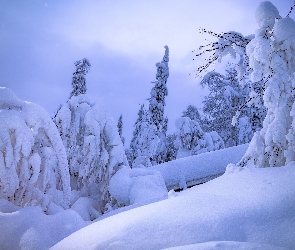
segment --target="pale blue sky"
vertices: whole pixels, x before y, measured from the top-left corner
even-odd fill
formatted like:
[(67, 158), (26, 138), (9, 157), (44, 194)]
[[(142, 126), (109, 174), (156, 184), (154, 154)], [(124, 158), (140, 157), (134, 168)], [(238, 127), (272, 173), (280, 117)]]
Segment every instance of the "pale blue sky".
[[(140, 104), (147, 103), (146, 99), (150, 97), (151, 82), (155, 80), (156, 69), (155, 64), (163, 59), (165, 44), (170, 47), (170, 76), (167, 83), (168, 91), (165, 112), (169, 119), (168, 132), (175, 132), (174, 122), (188, 104), (199, 105), (204, 95), (197, 83), (201, 80), (190, 75), (201, 62), (191, 60), (195, 57), (191, 51), (208, 42), (204, 40), (210, 37), (199, 34), (200, 27), (219, 32), (235, 30), (247, 36), (256, 30), (255, 11), (259, 4), (260, 0), (209, 0), (205, 1), (193, 0), (132, 1), (106, 0), (66, 0), (62, 1), (54, 0), (0, 0), (0, 86), (9, 87), (22, 99), (36, 103), (44, 107), (52, 117), (59, 105), (65, 103), (71, 91), (71, 80), (75, 61), (87, 57), (92, 65), (91, 70), (87, 76), (87, 92), (92, 100), (103, 104), (116, 121), (123, 113), (123, 134), (129, 142)], [(272, 3), (277, 7), (281, 15), (285, 16), (293, 4), (293, 0), (276, 0)], [(295, 17), (293, 12), (291, 17)]]

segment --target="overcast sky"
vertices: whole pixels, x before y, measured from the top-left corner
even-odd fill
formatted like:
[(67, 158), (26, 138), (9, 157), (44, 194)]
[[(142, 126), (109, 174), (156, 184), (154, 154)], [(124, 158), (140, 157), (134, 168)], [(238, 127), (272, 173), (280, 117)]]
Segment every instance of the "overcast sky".
[[(198, 85), (200, 78), (195, 78), (193, 72), (202, 61), (193, 61), (194, 55), (191, 51), (209, 42), (204, 39), (215, 40), (198, 32), (200, 27), (219, 33), (234, 30), (246, 35), (254, 33), (257, 27), (255, 19), (255, 11), (259, 4), (260, 0), (153, 0), (147, 1), (133, 0), (47, 0), (0, 0), (0, 86), (10, 87), (21, 99), (37, 103), (46, 109), (52, 117), (59, 105), (66, 102), (71, 91), (72, 74), (75, 70), (74, 62), (85, 57), (89, 60), (92, 66), (87, 76), (87, 93), (92, 100), (104, 105), (116, 122), (123, 113), (123, 133), (129, 143), (140, 104), (148, 104), (147, 99), (153, 86), (151, 82), (155, 81), (156, 69), (155, 64), (163, 59), (164, 46), (168, 44), (170, 51), (170, 75), (167, 82), (168, 91), (165, 112), (169, 119), (168, 133), (175, 132), (174, 123), (176, 118), (181, 116), (181, 112), (190, 104), (200, 106), (204, 93)], [(293, 4), (294, 0), (272, 0), (282, 16), (286, 16)], [(295, 17), (293, 12), (291, 17)]]

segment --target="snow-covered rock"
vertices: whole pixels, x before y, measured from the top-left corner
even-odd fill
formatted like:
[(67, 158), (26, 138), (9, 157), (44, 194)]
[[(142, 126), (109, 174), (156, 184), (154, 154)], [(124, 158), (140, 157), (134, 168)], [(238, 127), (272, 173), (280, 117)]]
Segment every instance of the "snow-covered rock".
[(109, 190), (111, 194), (120, 204), (125, 205), (142, 204), (146, 204), (160, 200), (168, 198), (168, 192), (163, 179), (161, 173), (155, 170), (151, 170), (148, 168), (135, 168), (131, 169), (124, 166), (111, 178), (110, 183)]

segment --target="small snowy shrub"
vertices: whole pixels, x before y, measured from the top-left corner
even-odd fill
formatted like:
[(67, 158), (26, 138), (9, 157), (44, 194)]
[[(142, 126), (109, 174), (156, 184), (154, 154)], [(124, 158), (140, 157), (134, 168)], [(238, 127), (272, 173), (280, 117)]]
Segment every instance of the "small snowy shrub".
[(5, 199), (19, 206), (40, 205), (46, 211), (51, 202), (63, 207), (67, 208), (69, 204), (70, 192), (70, 183), (69, 172), (65, 150), (57, 129), (46, 111), (38, 105), (20, 100), (16, 96), (9, 88), (0, 88), (0, 197)]
[(178, 147), (178, 151), (177, 158), (186, 157), (186, 156), (195, 155), (202, 153), (220, 149), (224, 147), (224, 143), (222, 139), (217, 132), (213, 131), (212, 132), (204, 133), (197, 121), (192, 120), (188, 117), (182, 117), (177, 119), (175, 124), (177, 128), (176, 136), (176, 143)]

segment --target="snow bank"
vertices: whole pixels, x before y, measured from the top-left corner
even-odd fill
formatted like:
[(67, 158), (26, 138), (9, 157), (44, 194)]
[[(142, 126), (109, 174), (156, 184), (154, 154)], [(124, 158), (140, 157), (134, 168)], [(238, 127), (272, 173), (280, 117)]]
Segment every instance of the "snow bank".
[(161, 199), (165, 199), (169, 196), (163, 178), (159, 172), (154, 170), (150, 170), (145, 168), (137, 168), (131, 169), (128, 167), (124, 166), (111, 178), (110, 183), (109, 190), (112, 196), (117, 200), (119, 204), (124, 205), (142, 204), (146, 204), (157, 201)]
[(81, 228), (89, 224), (84, 221), (77, 213), (72, 210), (64, 210), (61, 212), (54, 215), (45, 215), (40, 206), (32, 206), (24, 208), (17, 207), (7, 201), (0, 199), (0, 249), (14, 250), (15, 249), (35, 249), (37, 250), (48, 249), (55, 244), (67, 236)]
[(224, 173), (227, 165), (230, 163), (237, 163), (242, 157), (247, 150), (248, 144), (247, 144), (237, 146), (216, 151), (208, 152), (201, 154), (184, 158), (182, 158), (169, 162), (153, 166), (154, 167), (148, 168), (151, 170), (155, 170), (159, 171), (162, 175), (165, 181), (168, 190), (172, 189), (185, 188), (189, 186), (204, 182)]
[(216, 249), (212, 246), (221, 246), (221, 249), (232, 249), (236, 246), (246, 249), (263, 249), (263, 244), (268, 245), (265, 249), (278, 249), (282, 247), (286, 249), (295, 249), (295, 187), (294, 183), (295, 173), (295, 162), (287, 166), (278, 168), (231, 168), (222, 176), (202, 185), (196, 186), (166, 200), (133, 209), (107, 218), (92, 224), (71, 235), (54, 246), (51, 250), (80, 249), (161, 249), (203, 243), (199, 249)]
[(166, 250), (213, 250), (217, 250), (215, 249), (222, 250), (238, 250), (236, 249), (243, 250), (281, 250), (285, 249), (285, 248), (273, 246), (273, 245), (264, 244), (250, 243), (244, 242), (224, 241), (217, 242), (213, 241), (214, 242), (208, 242), (183, 246), (167, 248), (163, 249)]

